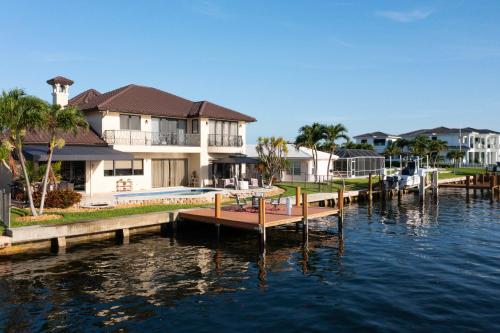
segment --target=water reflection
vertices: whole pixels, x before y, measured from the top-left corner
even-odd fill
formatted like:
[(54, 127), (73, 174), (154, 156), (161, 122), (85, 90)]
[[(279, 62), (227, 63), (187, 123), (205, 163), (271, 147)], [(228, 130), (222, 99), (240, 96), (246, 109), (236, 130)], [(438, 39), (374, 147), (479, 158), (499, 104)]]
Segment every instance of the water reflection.
[[(405, 325), (396, 319), (407, 316), (438, 325), (427, 306), (440, 306), (440, 311), (456, 321), (475, 317), (466, 311), (473, 309), (485, 313), (494, 308), (492, 304), (482, 307), (466, 298), (476, 294), (485, 304), (500, 284), (488, 279), (498, 273), (497, 260), (500, 247), (497, 229), (485, 230), (498, 227), (498, 203), (486, 203), (481, 196), (466, 204), (464, 195), (452, 192), (437, 199), (429, 195), (423, 206), (419, 205), (417, 196), (410, 195), (386, 201), (346, 206), (344, 225), (345, 241), (336, 235), (337, 217), (309, 221), (310, 232), (305, 239), (301, 227), (292, 226), (269, 230), (266, 252), (259, 252), (259, 241), (254, 233), (223, 229), (218, 242), (213, 227), (204, 225), (180, 225), (175, 236), (165, 238), (155, 235), (133, 236), (129, 245), (117, 246), (110, 242), (86, 244), (68, 248), (67, 253), (58, 256), (44, 253), (0, 259), (0, 327), (7, 332), (40, 331), (82, 331), (82, 327), (112, 331), (162, 330), (169, 324), (168, 328), (194, 330), (202, 325), (217, 325), (216, 318), (241, 324), (250, 321), (248, 312), (267, 323), (286, 322), (293, 311), (299, 321), (314, 321), (323, 331), (332, 327), (331, 314), (344, 318), (340, 327), (361, 331), (376, 331), (379, 325)], [(455, 299), (475, 306), (460, 308)], [(473, 241), (468, 248), (459, 248), (469, 240)], [(235, 330), (239, 328), (224, 326), (221, 331)], [(461, 327), (481, 327), (481, 323), (475, 323)], [(455, 310), (446, 312), (451, 302)], [(459, 228), (462, 222), (467, 224), (467, 228)], [(445, 301), (435, 299), (446, 295)], [(477, 278), (470, 279), (473, 270)]]

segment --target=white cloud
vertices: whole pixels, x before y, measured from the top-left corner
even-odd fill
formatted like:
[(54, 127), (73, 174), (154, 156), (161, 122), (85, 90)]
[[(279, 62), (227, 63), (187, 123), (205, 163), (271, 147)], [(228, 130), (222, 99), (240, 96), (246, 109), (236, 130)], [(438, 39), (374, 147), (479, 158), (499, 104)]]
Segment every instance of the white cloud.
[(375, 15), (381, 17), (397, 22), (405, 23), (423, 20), (429, 17), (433, 12), (432, 10), (424, 9), (416, 9), (409, 11), (379, 11), (375, 12)]

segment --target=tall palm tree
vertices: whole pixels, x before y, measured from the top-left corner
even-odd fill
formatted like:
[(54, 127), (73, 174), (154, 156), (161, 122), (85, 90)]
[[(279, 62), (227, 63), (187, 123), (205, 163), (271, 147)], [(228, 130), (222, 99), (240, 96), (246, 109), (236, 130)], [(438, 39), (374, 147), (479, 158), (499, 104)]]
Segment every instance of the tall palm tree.
[(349, 140), (347, 133), (347, 128), (342, 124), (337, 124), (333, 125), (329, 125), (323, 126), (323, 137), (324, 141), (323, 146), (329, 153), (329, 158), (327, 166), (327, 176), (329, 173), (332, 158), (336, 147), (336, 140), (342, 139)]
[(27, 131), (41, 127), (43, 123), (43, 119), (42, 115), (47, 106), (46, 102), (36, 97), (28, 95), (21, 89), (14, 89), (7, 92), (3, 90), (0, 100), (0, 128), (6, 139), (6, 144), (14, 149), (20, 162), (26, 185), (31, 212), (33, 216), (37, 215), (33, 200), (32, 189), (26, 165), (26, 160), (23, 151), (23, 142)]
[(49, 133), (48, 152), (47, 166), (45, 172), (42, 182), (42, 192), (39, 213), (43, 214), (45, 200), (49, 178), (52, 168), (52, 164), (53, 154), (56, 147), (61, 148), (65, 145), (63, 134), (68, 132), (76, 135), (79, 130), (86, 130), (89, 126), (82, 112), (75, 108), (70, 106), (63, 108), (59, 105), (51, 105), (49, 108), (48, 106), (43, 114), (44, 124), (44, 128)]
[(323, 139), (323, 126), (318, 123), (314, 123), (311, 125), (307, 125), (303, 126), (299, 129), (299, 133), (295, 140), (295, 147), (298, 149), (302, 147), (306, 148), (311, 149), (313, 156), (313, 164), (314, 168), (315, 180), (317, 180), (318, 166), (318, 148), (321, 143)]

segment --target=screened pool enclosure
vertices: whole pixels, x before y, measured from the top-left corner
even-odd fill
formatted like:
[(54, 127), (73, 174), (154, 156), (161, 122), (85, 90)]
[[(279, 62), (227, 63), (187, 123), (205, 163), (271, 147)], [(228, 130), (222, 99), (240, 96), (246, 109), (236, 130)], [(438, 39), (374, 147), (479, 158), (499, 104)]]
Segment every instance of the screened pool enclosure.
[(373, 151), (360, 149), (340, 149), (334, 152), (339, 158), (334, 163), (334, 176), (340, 176), (348, 178), (351, 177), (357, 177), (368, 176), (369, 173), (376, 174), (382, 173), (385, 165), (385, 158)]

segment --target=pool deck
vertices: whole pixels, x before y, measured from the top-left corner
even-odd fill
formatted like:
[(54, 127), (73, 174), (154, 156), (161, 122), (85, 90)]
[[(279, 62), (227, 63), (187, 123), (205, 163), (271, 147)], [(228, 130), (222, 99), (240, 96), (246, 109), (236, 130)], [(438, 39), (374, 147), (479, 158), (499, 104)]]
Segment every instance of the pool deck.
[[(287, 214), (286, 205), (280, 205), (276, 208), (268, 203), (266, 203), (265, 212), (265, 223), (259, 223), (259, 210), (246, 207), (244, 211), (240, 211), (238, 206), (226, 206), (221, 209), (220, 216), (216, 217), (216, 208), (210, 208), (194, 209), (187, 211), (179, 212), (179, 217), (186, 220), (218, 225), (222, 225), (240, 229), (259, 230), (261, 225), (266, 228), (284, 225), (299, 222), (304, 219), (303, 211), (302, 207), (292, 206), (291, 215)], [(308, 207), (307, 219), (312, 219), (324, 217), (338, 214), (338, 209), (326, 207)]]

